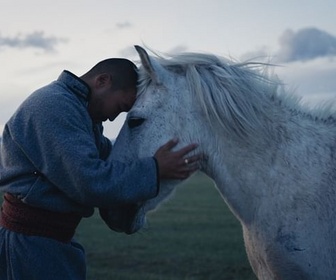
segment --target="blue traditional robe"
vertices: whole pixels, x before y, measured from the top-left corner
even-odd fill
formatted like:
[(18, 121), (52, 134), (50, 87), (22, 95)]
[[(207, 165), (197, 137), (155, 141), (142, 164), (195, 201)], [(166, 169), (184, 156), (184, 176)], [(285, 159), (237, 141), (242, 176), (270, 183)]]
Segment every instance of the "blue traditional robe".
[[(120, 204), (132, 204), (155, 197), (158, 191), (157, 165), (154, 158), (143, 158), (128, 164), (113, 161), (108, 158), (111, 148), (111, 142), (102, 135), (102, 125), (93, 123), (86, 108), (90, 97), (90, 90), (86, 83), (68, 71), (63, 71), (58, 80), (36, 91), (24, 101), (5, 126), (2, 139), (0, 154), (0, 191), (11, 193), (28, 205), (56, 212), (74, 212), (86, 217), (92, 216), (95, 207), (108, 209)], [(64, 243), (48, 238), (19, 234), (0, 227), (0, 279), (85, 279), (85, 255), (82, 247), (77, 242)]]

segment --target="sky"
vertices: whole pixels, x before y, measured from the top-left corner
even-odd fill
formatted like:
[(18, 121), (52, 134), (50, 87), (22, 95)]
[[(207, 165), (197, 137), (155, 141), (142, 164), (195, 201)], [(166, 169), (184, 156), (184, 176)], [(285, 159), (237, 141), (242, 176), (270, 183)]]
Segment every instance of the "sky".
[[(56, 80), (60, 73), (65, 69), (79, 76), (83, 74), (99, 61), (111, 57), (125, 57), (136, 62), (138, 58), (133, 46), (138, 45), (147, 46), (159, 52), (172, 54), (186, 51), (211, 53), (241, 61), (245, 60), (266, 61), (279, 65), (272, 69), (285, 84), (305, 101), (311, 105), (336, 100), (336, 26), (335, 22), (336, 0), (168, 0), (164, 1), (158, 0), (82, 0), (78, 1), (64, 0), (53, 1), (37, 0), (0, 0), (0, 133), (9, 118), (24, 99), (36, 89)], [(125, 113), (113, 122), (104, 122), (106, 137), (116, 138), (125, 118)]]

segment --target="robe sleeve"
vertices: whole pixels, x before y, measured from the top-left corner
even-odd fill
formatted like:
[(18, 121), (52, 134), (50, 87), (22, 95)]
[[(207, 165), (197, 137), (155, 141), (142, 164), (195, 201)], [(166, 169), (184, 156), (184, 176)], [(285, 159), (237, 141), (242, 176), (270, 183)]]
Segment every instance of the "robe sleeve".
[(51, 183), (68, 197), (77, 202), (86, 206), (108, 208), (117, 203), (135, 203), (155, 197), (158, 191), (158, 180), (155, 160), (151, 157), (139, 159), (129, 164), (111, 160), (110, 157), (106, 160), (101, 159), (95, 143), (91, 120), (86, 109), (70, 95), (58, 99), (53, 95), (49, 98), (32, 98), (13, 116), (10, 132), (13, 139), (36, 169)]

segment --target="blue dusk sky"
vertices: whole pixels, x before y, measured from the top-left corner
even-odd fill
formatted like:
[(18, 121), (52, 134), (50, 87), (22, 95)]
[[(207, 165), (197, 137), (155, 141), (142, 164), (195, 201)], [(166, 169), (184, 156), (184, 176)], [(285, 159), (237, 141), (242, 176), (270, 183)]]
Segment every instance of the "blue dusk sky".
[[(37, 0), (0, 0), (0, 131), (22, 101), (34, 90), (56, 79), (62, 70), (66, 69), (80, 76), (100, 60), (111, 57), (125, 57), (132, 60), (139, 60), (132, 45), (146, 45), (159, 52), (172, 53), (187, 51), (211, 53), (240, 60), (252, 59), (257, 60), (267, 57), (268, 61), (281, 65), (273, 70), (285, 84), (305, 101), (313, 105), (321, 101), (336, 100), (336, 23), (335, 18), (336, 0), (230, 0), (171, 0), (167, 1), (155, 0), (132, 1), (128, 0), (82, 0), (78, 1), (64, 0), (53, 1)], [(126, 116), (122, 114), (114, 123), (105, 123), (106, 137), (115, 138)]]

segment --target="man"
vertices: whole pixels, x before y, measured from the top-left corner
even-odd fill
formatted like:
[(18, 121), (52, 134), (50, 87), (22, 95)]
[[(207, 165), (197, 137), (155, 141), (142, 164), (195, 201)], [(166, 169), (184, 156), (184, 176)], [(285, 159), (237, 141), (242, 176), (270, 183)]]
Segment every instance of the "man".
[[(125, 220), (134, 214), (136, 203), (150, 199), (157, 195), (160, 179), (183, 179), (196, 170), (195, 164), (186, 166), (184, 159), (189, 152), (195, 149), (196, 145), (192, 144), (178, 151), (170, 151), (177, 144), (173, 139), (157, 150), (154, 157), (140, 159), (130, 164), (111, 161), (108, 157), (111, 150), (111, 142), (102, 135), (102, 122), (108, 119), (112, 121), (123, 111), (128, 112), (136, 100), (137, 73), (135, 64), (125, 59), (108, 59), (99, 63), (88, 72), (79, 78), (68, 71), (63, 71), (58, 80), (36, 91), (24, 101), (5, 126), (2, 139), (0, 169), (0, 190), (5, 193), (0, 219), (0, 279), (85, 279), (85, 257), (83, 248), (72, 239), (76, 228), (82, 217), (92, 216), (95, 206), (103, 212), (115, 210), (116, 217), (126, 211)], [(122, 231), (129, 230), (123, 225), (113, 224), (117, 221), (124, 224), (124, 219), (106, 220), (110, 215), (101, 214), (109, 226)], [(188, 157), (188, 162), (195, 163), (199, 160), (199, 156)]]

